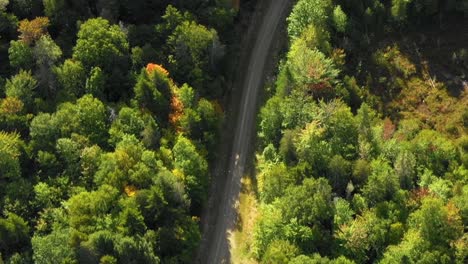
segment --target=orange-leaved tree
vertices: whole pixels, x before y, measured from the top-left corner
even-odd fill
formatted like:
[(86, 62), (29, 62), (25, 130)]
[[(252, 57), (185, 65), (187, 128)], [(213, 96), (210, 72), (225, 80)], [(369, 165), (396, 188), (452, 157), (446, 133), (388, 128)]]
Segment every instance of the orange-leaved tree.
[(149, 63), (146, 68), (146, 69), (149, 74), (153, 72), (153, 71), (157, 71), (162, 74), (166, 76), (169, 76), (169, 73), (165, 68), (158, 64), (150, 63)]
[(18, 30), (20, 34), (19, 38), (24, 42), (29, 45), (31, 44), (47, 33), (47, 28), (49, 25), (49, 19), (46, 17), (36, 17), (35, 19), (31, 20), (25, 19), (21, 21), (20, 21)]

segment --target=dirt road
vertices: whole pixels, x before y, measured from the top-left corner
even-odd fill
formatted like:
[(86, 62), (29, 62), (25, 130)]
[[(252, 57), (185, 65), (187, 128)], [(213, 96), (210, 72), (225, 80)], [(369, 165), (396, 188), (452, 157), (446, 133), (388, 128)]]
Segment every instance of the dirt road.
[(218, 171), (216, 177), (224, 177), (222, 186), (217, 186), (214, 192), (218, 194), (211, 199), (207, 218), (202, 241), (198, 255), (198, 262), (210, 264), (230, 263), (230, 257), (229, 232), (234, 229), (237, 221), (236, 203), (241, 189), (241, 181), (249, 155), (252, 150), (253, 138), (255, 131), (255, 121), (257, 113), (257, 97), (265, 78), (265, 68), (267, 64), (271, 47), (275, 40), (275, 36), (280, 24), (284, 22), (284, 14), (290, 0), (266, 0), (265, 8), (258, 28), (254, 30), (256, 36), (250, 56), (246, 62), (247, 68), (238, 70), (244, 73), (241, 77), (242, 95), (235, 126), (234, 140), (230, 149), (228, 164), (223, 166), (227, 169)]

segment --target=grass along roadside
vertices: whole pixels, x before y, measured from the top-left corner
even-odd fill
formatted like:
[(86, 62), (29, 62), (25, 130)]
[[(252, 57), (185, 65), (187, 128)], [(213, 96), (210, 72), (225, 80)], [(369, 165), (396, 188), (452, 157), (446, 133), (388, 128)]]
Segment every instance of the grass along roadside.
[(255, 184), (250, 175), (246, 175), (242, 180), (242, 188), (237, 206), (238, 216), (238, 223), (235, 231), (231, 233), (229, 238), (231, 246), (231, 262), (235, 264), (241, 263), (244, 264), (252, 264), (259, 263), (250, 256), (249, 252), (251, 252), (250, 247), (252, 246), (253, 240), (254, 225), (258, 216), (258, 204), (255, 191)]

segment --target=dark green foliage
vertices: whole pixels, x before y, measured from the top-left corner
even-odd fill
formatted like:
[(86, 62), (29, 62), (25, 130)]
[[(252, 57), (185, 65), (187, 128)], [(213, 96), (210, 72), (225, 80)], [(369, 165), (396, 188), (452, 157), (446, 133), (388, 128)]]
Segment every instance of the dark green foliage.
[(63, 92), (65, 96), (69, 96), (73, 98), (81, 97), (85, 91), (84, 87), (85, 89), (86, 72), (81, 62), (80, 61), (66, 60), (63, 65), (59, 66), (60, 67), (55, 68), (55, 72), (59, 86), (58, 90)]
[(65, 137), (75, 133), (79, 134), (88, 138), (93, 143), (104, 145), (108, 134), (108, 114), (104, 105), (100, 100), (95, 98), (90, 95), (86, 95), (77, 100), (75, 104), (69, 103), (65, 103), (60, 106), (54, 117), (55, 117), (60, 127), (61, 135)]
[(57, 261), (60, 263), (77, 263), (75, 260), (75, 254), (74, 250), (70, 246), (69, 241), (70, 229), (64, 230), (58, 230), (54, 231), (50, 234), (45, 236), (34, 236), (32, 239), (32, 245), (34, 253), (33, 258), (34, 262), (43, 264), (50, 263), (51, 260)]
[[(217, 99), (223, 94), (224, 71), (219, 67), (224, 51), (215, 28), (232, 41), (238, 38), (230, 32), (235, 12), (219, 1), (161, 1), (139, 0), (132, 1), (0, 0), (0, 55), (4, 62), (0, 68), (0, 214), (0, 262), (9, 264), (50, 263), (72, 264), (83, 263), (191, 263), (200, 238), (198, 218), (207, 196), (209, 181), (208, 156), (212, 159), (218, 138), (218, 130), (223, 114)], [(145, 69), (148, 64), (159, 66)], [(210, 100), (200, 97), (210, 95)], [(189, 85), (197, 87), (196, 92)]]
[(282, 123), (282, 114), (280, 108), (281, 98), (277, 97), (273, 97), (267, 101), (266, 105), (261, 109), (259, 119), (260, 119), (259, 132), (259, 137), (264, 141), (264, 145), (266, 142), (270, 142), (276, 145), (278, 144), (281, 138), (281, 130), (280, 130)]
[(106, 80), (106, 76), (99, 67), (93, 67), (90, 72), (89, 76), (86, 80), (85, 91), (90, 94), (97, 98), (104, 98), (104, 95), (103, 95), (105, 87)]
[[(135, 109), (131, 108), (124, 107), (120, 111), (117, 117), (112, 124), (109, 131), (110, 137), (110, 142), (114, 145), (121, 141), (125, 135), (132, 135), (140, 139), (144, 142), (147, 147), (154, 147), (156, 142), (158, 142), (159, 138), (159, 130), (158, 126), (153, 118), (148, 114), (144, 114)], [(145, 131), (151, 131), (147, 136), (145, 133)]]
[(5, 87), (5, 93), (7, 97), (15, 97), (19, 99), (26, 105), (30, 108), (33, 102), (35, 89), (37, 86), (37, 81), (31, 74), (31, 72), (24, 71), (20, 71), (17, 75), (14, 76), (6, 82)]
[(217, 62), (223, 55), (223, 49), (219, 41), (217, 33), (214, 29), (209, 29), (194, 22), (185, 21), (176, 27), (168, 39), (167, 43), (170, 48), (171, 56), (170, 54), (169, 62), (175, 75), (176, 80), (182, 79), (183, 77), (188, 78), (189, 83), (199, 91), (202, 95), (219, 94), (218, 91), (211, 89), (210, 82), (213, 81), (213, 75), (217, 66)]
[(185, 178), (184, 182), (187, 188), (187, 191), (192, 201), (192, 208), (199, 208), (202, 204), (206, 197), (206, 192), (208, 180), (207, 162), (203, 158), (197, 151), (194, 145), (187, 139), (181, 136), (180, 135), (173, 149), (174, 163), (174, 167), (186, 175), (183, 177)]
[(351, 163), (343, 158), (343, 157), (339, 155), (335, 155), (330, 159), (328, 166), (328, 171), (327, 176), (330, 182), (330, 183), (334, 190), (340, 193), (344, 193), (347, 185), (350, 180), (351, 170)]
[(135, 100), (139, 108), (146, 109), (157, 116), (158, 120), (166, 123), (169, 113), (169, 106), (171, 94), (170, 88), (170, 83), (168, 77), (164, 75), (160, 72), (155, 70), (149, 74), (145, 69), (142, 69), (140, 74), (137, 79), (137, 82), (134, 88)]
[(130, 64), (129, 53), (130, 53), (128, 41), (124, 32), (116, 25), (112, 25), (106, 20), (102, 18), (98, 18), (89, 20), (80, 26), (77, 43), (73, 51), (73, 58), (82, 62), (84, 68), (88, 71), (95, 67), (99, 67), (105, 73), (111, 77), (106, 85), (105, 93), (109, 98), (114, 99), (125, 93), (123, 86), (126, 81), (126, 72), (129, 68)]
[(390, 200), (399, 188), (399, 182), (398, 177), (392, 169), (386, 160), (380, 159), (371, 162), (371, 168), (372, 172), (369, 176), (367, 183), (363, 188), (363, 193), (369, 203), (373, 205), (386, 200)]
[[(238, 55), (230, 45), (238, 40), (233, 23), (244, 25), (244, 13), (236, 19), (227, 1), (135, 1), (0, 0), (0, 55), (3, 59), (0, 74), (0, 263), (191, 263), (200, 239), (199, 216), (206, 199), (210, 179), (208, 161), (217, 161), (215, 149), (220, 142), (217, 133), (222, 117), (221, 95), (226, 96), (223, 58), (226, 42), (229, 59)], [(258, 129), (257, 182), (259, 203), (252, 241), (245, 247), (261, 263), (466, 263), (468, 243), (466, 228), (468, 222), (467, 193), (468, 144), (466, 139), (468, 94), (464, 89), (467, 72), (465, 28), (468, 5), (465, 0), (325, 0), (298, 0), (287, 20), (290, 47), (281, 63), (272, 96), (260, 111)], [(35, 31), (33, 20), (39, 16), (47, 16), (50, 21), (47, 31), (42, 27), (32, 40), (24, 39), (24, 31)], [(28, 19), (19, 33), (18, 27), (22, 19)]]
[(29, 242), (29, 228), (26, 223), (24, 219), (12, 213), (7, 216), (7, 219), (0, 218), (0, 250), (3, 254), (8, 255), (19, 250), (28, 246)]
[(296, 218), (299, 224), (310, 226), (316, 225), (325, 226), (329, 225), (334, 213), (331, 197), (331, 189), (326, 180), (322, 178), (317, 180), (313, 179), (306, 179), (301, 186), (291, 187), (286, 190), (285, 195), (282, 199), (281, 207), (283, 211), (283, 218), (289, 220)]

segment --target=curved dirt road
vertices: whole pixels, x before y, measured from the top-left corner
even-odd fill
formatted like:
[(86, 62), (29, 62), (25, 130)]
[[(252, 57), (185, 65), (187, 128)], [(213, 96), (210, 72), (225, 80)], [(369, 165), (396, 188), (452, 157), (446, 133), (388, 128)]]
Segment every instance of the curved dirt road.
[(212, 207), (206, 215), (209, 227), (205, 227), (204, 236), (201, 243), (199, 255), (199, 262), (216, 264), (223, 263), (230, 263), (230, 247), (228, 238), (230, 231), (234, 230), (237, 220), (237, 214), (235, 206), (238, 199), (241, 188), (241, 181), (249, 153), (252, 149), (253, 140), (252, 136), (255, 131), (255, 124), (258, 92), (264, 82), (265, 76), (265, 70), (270, 51), (278, 28), (283, 19), (284, 11), (287, 9), (289, 0), (267, 0), (265, 12), (259, 27), (256, 31), (257, 33), (253, 47), (247, 62), (248, 68), (239, 70), (246, 73), (241, 77), (242, 91), (242, 96), (236, 123), (235, 128), (234, 140), (232, 146), (227, 171), (217, 172), (225, 175), (215, 175), (215, 177), (225, 177), (224, 181), (224, 186), (218, 186), (214, 191), (219, 194), (216, 201), (212, 201)]

